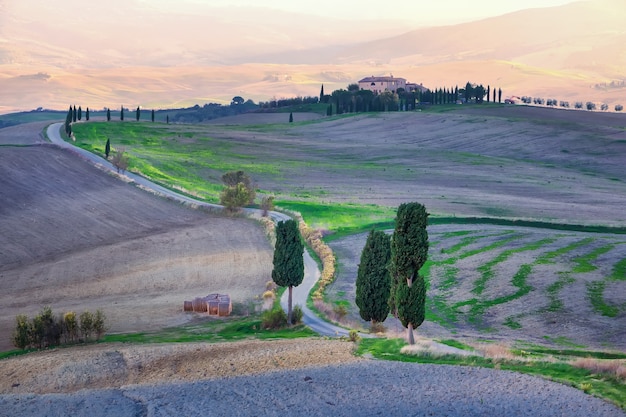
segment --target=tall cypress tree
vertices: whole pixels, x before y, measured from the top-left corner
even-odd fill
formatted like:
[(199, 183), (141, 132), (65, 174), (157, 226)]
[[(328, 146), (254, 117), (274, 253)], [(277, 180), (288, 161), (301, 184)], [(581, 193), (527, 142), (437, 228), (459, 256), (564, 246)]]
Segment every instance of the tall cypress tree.
[(292, 297), (293, 287), (301, 284), (304, 277), (303, 245), (296, 221), (294, 220), (280, 221), (276, 227), (276, 242), (274, 251), (272, 277), (273, 281), (279, 286), (287, 286), (289, 291), (288, 300), (288, 323), (292, 324)]
[(322, 103), (324, 99), (324, 88), (323, 84), (322, 84), (320, 92), (320, 95), (319, 102)]
[(372, 324), (379, 322), (384, 322), (390, 312), (389, 301), (391, 283), (388, 266), (391, 255), (390, 244), (390, 237), (382, 231), (378, 231), (372, 230), (368, 236), (366, 243), (362, 251), (357, 273), (355, 302), (359, 308), (359, 313), (362, 319), (366, 321), (372, 321)]
[[(502, 93), (502, 91), (500, 87), (498, 90), (498, 103), (501, 103)], [(494, 91), (495, 93), (495, 88)]]
[(86, 115), (85, 113), (86, 119), (86, 121), (89, 121), (90, 117), (90, 112), (88, 106), (86, 109)]
[(107, 121), (110, 121), (111, 119), (111, 115), (110, 110), (111, 109), (107, 108), (107, 113), (106, 118), (107, 116)]
[(292, 123), (293, 121), (293, 114), (294, 113), (290, 112), (289, 119), (289, 123)]
[(124, 109), (122, 105), (121, 107), (120, 116), (120, 120), (123, 121), (124, 119)]
[(424, 278), (419, 274), (419, 270), (427, 260), (429, 244), (426, 230), (428, 214), (424, 206), (418, 203), (406, 203), (399, 206), (397, 213), (395, 229), (391, 241), (391, 259), (390, 268), (392, 287), (389, 302), (391, 309), (395, 311), (403, 326), (407, 328), (409, 344), (414, 344), (413, 329), (421, 325), (425, 317), (425, 306), (426, 288)]
[(154, 122), (155, 120), (155, 113), (154, 109), (152, 109), (151, 114), (151, 121)]
[(110, 148), (111, 150), (110, 144), (110, 140), (108, 137), (105, 146), (105, 156), (107, 160), (108, 160), (110, 153)]
[(136, 121), (139, 121), (140, 119), (140, 107), (138, 106), (136, 110)]
[(486, 99), (487, 97), (487, 102), (491, 101), (490, 100), (490, 85), (488, 85), (487, 90)]
[(75, 122), (77, 121), (77, 110), (75, 105), (74, 104), (73, 110), (72, 121)]

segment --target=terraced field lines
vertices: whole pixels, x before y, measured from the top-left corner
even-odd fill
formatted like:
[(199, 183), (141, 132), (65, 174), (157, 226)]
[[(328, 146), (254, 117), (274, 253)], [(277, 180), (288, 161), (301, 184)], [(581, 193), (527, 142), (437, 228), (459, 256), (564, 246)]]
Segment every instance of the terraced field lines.
[[(611, 275), (603, 280), (587, 283), (587, 294), (595, 312), (607, 317), (616, 317), (620, 311), (620, 307), (614, 306), (607, 303), (604, 299), (604, 292), (607, 283), (613, 281), (621, 281), (626, 280), (626, 257), (614, 264)], [(626, 305), (621, 309), (626, 310)]]
[(601, 255), (608, 252), (614, 248), (616, 244), (609, 244), (604, 246), (597, 248), (591, 252), (585, 255), (580, 256), (574, 259), (574, 261), (577, 265), (574, 267), (573, 272), (578, 273), (583, 273), (595, 271), (597, 267), (591, 263)]
[(536, 250), (547, 244), (553, 243), (556, 240), (553, 238), (548, 238), (529, 244), (523, 247), (505, 250), (493, 259), (477, 268), (478, 270), (482, 274), (480, 279), (476, 280), (474, 288), (472, 290), (473, 293), (479, 296), (483, 293), (486, 283), (494, 276), (493, 267), (507, 260), (511, 255), (526, 251)]

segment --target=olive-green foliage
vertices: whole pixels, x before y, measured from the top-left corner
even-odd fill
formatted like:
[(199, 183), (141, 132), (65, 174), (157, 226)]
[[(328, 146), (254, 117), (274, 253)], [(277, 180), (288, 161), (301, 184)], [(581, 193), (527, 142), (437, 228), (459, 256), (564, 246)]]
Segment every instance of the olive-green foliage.
[(390, 301), (390, 306), (406, 328), (409, 324), (416, 328), (424, 321), (425, 285), (423, 277), (419, 275), (419, 270), (426, 263), (429, 247), (427, 229), (428, 214), (424, 206), (416, 202), (406, 203), (399, 206), (396, 219), (396, 225), (391, 242), (391, 257), (390, 270), (392, 278), (392, 285)]
[(243, 171), (239, 170), (240, 171), (234, 171), (228, 172), (222, 175), (222, 180), (227, 187), (236, 187), (240, 184), (243, 184), (248, 193), (248, 201), (245, 202), (245, 204), (250, 204), (254, 202), (256, 195), (255, 188), (252, 180), (248, 174)]
[(366, 242), (361, 254), (360, 262), (358, 268), (356, 284), (356, 295), (355, 302), (358, 307), (361, 318), (366, 321), (383, 322), (387, 317), (389, 313), (389, 306), (388, 301), (390, 294), (390, 289), (391, 283), (388, 268), (388, 264), (391, 256), (390, 243), (390, 239), (388, 235), (381, 231), (372, 230), (369, 234)]
[(78, 324), (77, 320), (76, 313), (72, 311), (66, 312), (63, 316), (63, 331), (65, 343), (73, 343), (77, 341), (78, 337)]
[(104, 313), (100, 310), (96, 310), (95, 314), (93, 316), (92, 328), (98, 341), (105, 333), (108, 329), (105, 323), (106, 321), (106, 317)]
[(275, 309), (264, 311), (262, 318), (262, 325), (263, 329), (273, 329), (273, 330), (282, 328), (287, 325), (287, 316), (282, 308), (276, 307)]
[(248, 190), (243, 183), (238, 183), (237, 185), (225, 187), (220, 195), (220, 202), (227, 210), (232, 211), (237, 211), (247, 204), (250, 199), (250, 194)]
[(13, 342), (14, 346), (20, 349), (26, 349), (30, 344), (30, 336), (31, 328), (30, 324), (26, 315), (21, 314), (16, 317), (16, 328), (13, 337)]
[(84, 340), (89, 340), (93, 332), (94, 316), (91, 312), (85, 311), (79, 315), (80, 322), (79, 326)]
[(300, 305), (295, 305), (293, 308), (292, 315), (291, 324), (296, 325), (296, 324), (300, 324), (302, 322), (303, 314), (302, 307), (301, 309)]

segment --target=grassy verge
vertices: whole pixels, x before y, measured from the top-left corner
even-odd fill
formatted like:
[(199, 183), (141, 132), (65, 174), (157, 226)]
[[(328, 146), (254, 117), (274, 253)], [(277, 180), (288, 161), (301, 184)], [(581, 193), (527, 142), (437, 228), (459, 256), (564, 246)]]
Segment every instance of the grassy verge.
[[(206, 342), (216, 343), (252, 339), (266, 340), (271, 339), (287, 339), (317, 336), (317, 334), (304, 325), (299, 325), (277, 330), (266, 330), (262, 328), (260, 316), (250, 316), (248, 317), (237, 317), (209, 319), (193, 324), (168, 328), (159, 331), (111, 334), (106, 335), (97, 343), (109, 343), (113, 342), (130, 343), (173, 343)], [(29, 353), (37, 350), (13, 350), (0, 353), (0, 360)], [(76, 345), (69, 345), (65, 347), (78, 346)]]
[[(595, 374), (588, 370), (576, 367), (564, 362), (532, 361), (492, 359), (475, 356), (465, 357), (453, 355), (436, 356), (432, 355), (415, 356), (400, 353), (401, 348), (407, 344), (401, 339), (363, 339), (359, 343), (356, 354), (360, 356), (368, 354), (378, 359), (417, 363), (444, 364), (467, 366), (475, 366), (514, 371), (542, 377), (574, 387), (609, 401), (626, 410), (626, 385), (615, 378), (607, 375)], [(559, 351), (564, 354), (568, 351)]]

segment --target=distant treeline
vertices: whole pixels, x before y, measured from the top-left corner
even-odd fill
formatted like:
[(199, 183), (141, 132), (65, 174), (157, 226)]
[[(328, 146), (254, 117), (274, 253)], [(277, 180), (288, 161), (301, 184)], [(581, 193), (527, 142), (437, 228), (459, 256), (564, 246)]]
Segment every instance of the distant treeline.
[(230, 105), (223, 105), (215, 103), (208, 103), (202, 106), (196, 105), (190, 108), (182, 109), (171, 116), (169, 120), (175, 123), (197, 123), (214, 119), (227, 116), (232, 116), (244, 113), (252, 112), (258, 110), (259, 106), (251, 100), (243, 101), (242, 97), (236, 96), (233, 100)]

